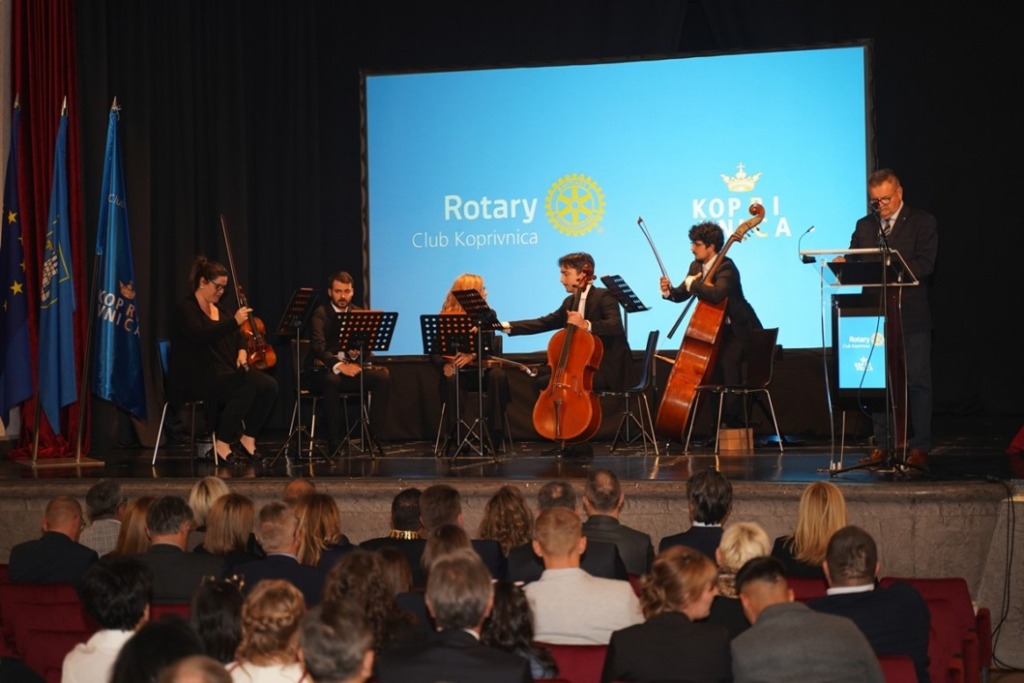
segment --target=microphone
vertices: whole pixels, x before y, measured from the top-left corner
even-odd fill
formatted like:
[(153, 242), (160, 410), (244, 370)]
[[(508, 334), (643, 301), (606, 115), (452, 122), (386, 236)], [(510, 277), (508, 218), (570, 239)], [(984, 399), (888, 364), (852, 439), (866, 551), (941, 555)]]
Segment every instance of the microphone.
[(880, 204), (879, 200), (871, 200), (869, 204), (871, 212), (877, 215), (880, 209)]
[[(798, 240), (798, 253), (801, 251), (800, 246), (804, 237), (808, 234), (814, 231), (815, 227), (816, 226), (812, 225), (804, 232)], [(814, 256), (806, 255), (801, 255), (801, 261), (806, 264), (810, 264), (815, 262)]]

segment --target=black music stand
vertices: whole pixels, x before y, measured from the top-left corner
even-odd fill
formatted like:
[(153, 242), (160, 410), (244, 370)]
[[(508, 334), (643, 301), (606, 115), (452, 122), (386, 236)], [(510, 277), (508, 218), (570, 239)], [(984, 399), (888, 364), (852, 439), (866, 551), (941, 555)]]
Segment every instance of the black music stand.
[(281, 447), (269, 461), (269, 465), (273, 466), (283, 453), (287, 459), (292, 438), (296, 440), (297, 452), (301, 458), (304, 433), (309, 440), (309, 460), (313, 461), (313, 441), (301, 418), (301, 370), (300, 335), (310, 313), (314, 290), (310, 287), (298, 287), (294, 291), (282, 317), (276, 333), (279, 340), (291, 337), (290, 342), (293, 347), (293, 365), (295, 384), (295, 424)]
[(374, 434), (370, 422), (365, 397), (364, 373), (370, 366), (367, 359), (369, 351), (388, 351), (398, 317), (398, 312), (371, 311), (355, 311), (351, 310), (339, 315), (339, 324), (338, 343), (339, 352), (358, 361), (361, 367), (359, 375), (359, 408), (360, 418), (350, 429), (332, 457), (344, 447), (348, 454), (352, 445), (353, 435), (358, 426), (360, 434), (360, 453), (370, 453), (371, 457), (384, 456), (384, 451)]
[[(499, 330), (501, 326), (496, 315), (478, 290), (471, 290), (457, 290), (452, 292), (453, 296), (457, 299), (468, 317), (473, 321), (475, 326), (477, 355), (477, 379), (478, 413), (473, 428), (480, 424), (480, 446), (483, 451), (485, 441), (492, 454), (497, 454), (489, 427), (484, 419), (483, 402), (483, 381), (485, 357), (491, 351), (486, 346), (483, 339), (484, 330)], [(461, 444), (452, 458), (453, 462), (461, 449)], [(493, 419), (501, 419), (501, 416), (492, 416)]]

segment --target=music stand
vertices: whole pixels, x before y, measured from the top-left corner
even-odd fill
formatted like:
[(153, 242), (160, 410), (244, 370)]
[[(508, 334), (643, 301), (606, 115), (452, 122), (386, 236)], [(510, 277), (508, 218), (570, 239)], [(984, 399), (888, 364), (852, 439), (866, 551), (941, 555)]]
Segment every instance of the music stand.
[(340, 353), (357, 358), (360, 364), (359, 383), (360, 418), (350, 429), (335, 453), (344, 447), (347, 454), (352, 446), (353, 434), (358, 426), (360, 433), (360, 453), (370, 452), (371, 457), (384, 456), (384, 452), (373, 432), (369, 417), (365, 399), (364, 373), (370, 366), (366, 360), (368, 352), (388, 350), (394, 331), (399, 312), (369, 311), (356, 311), (350, 310), (339, 315), (338, 349)]
[(268, 463), (272, 467), (283, 453), (288, 460), (288, 453), (292, 439), (296, 439), (297, 452), (301, 458), (303, 433), (309, 440), (309, 460), (313, 460), (313, 439), (305, 427), (301, 415), (301, 374), (300, 335), (311, 309), (314, 289), (310, 287), (297, 287), (294, 291), (279, 323), (276, 334), (280, 340), (293, 335), (289, 341), (293, 348), (293, 364), (295, 384), (295, 423), (282, 446)]

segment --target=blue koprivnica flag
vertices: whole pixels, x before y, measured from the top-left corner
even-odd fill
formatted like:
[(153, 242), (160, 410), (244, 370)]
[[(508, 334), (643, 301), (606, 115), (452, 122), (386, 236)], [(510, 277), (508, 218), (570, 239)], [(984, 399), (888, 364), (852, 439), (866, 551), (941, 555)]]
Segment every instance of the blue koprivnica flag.
[(42, 267), (42, 280), (40, 296), (39, 364), (39, 379), (38, 398), (54, 433), (60, 434), (60, 409), (77, 401), (77, 386), (73, 321), (75, 298), (71, 259), (69, 211), (66, 164), (66, 150), (68, 119), (66, 111), (61, 115), (54, 155), (54, 164), (49, 213)]
[(94, 322), (97, 341), (94, 354), (93, 394), (112, 402), (140, 419), (147, 419), (139, 327), (139, 313), (136, 303), (136, 292), (125, 188), (118, 129), (118, 109), (115, 103), (109, 115), (96, 247), (98, 259), (99, 288)]
[(15, 106), (12, 121), (12, 141), (7, 162), (2, 210), (0, 238), (0, 293), (0, 417), (8, 427), (10, 410), (33, 395), (29, 350), (28, 314), (25, 288), (26, 280), (18, 191), (18, 134), (20, 122), (20, 107)]

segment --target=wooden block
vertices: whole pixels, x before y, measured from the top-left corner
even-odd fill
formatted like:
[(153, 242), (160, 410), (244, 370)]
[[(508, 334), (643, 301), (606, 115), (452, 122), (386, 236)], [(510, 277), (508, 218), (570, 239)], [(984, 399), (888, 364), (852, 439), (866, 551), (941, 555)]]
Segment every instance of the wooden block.
[(719, 437), (719, 452), (748, 452), (753, 450), (753, 432), (752, 428), (741, 428), (739, 429), (721, 429)]

